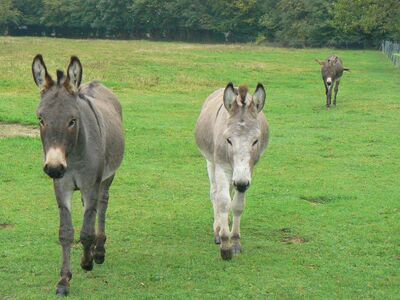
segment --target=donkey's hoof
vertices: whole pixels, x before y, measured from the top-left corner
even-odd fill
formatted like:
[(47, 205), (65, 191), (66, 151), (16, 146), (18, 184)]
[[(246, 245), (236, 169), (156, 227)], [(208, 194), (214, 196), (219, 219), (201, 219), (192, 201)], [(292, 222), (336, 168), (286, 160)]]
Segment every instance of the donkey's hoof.
[(97, 254), (97, 252), (94, 256), (94, 260), (96, 264), (103, 264), (105, 260), (105, 255), (103, 254)]
[(234, 244), (232, 248), (232, 251), (234, 255), (239, 254), (242, 252), (242, 248), (240, 244)]
[(105, 260), (105, 256), (106, 252), (104, 246), (96, 246), (93, 257), (96, 264), (103, 264)]
[(56, 295), (62, 297), (67, 296), (69, 293), (69, 288), (66, 286), (62, 285), (58, 285), (56, 291)]
[(90, 262), (81, 262), (81, 268), (87, 271), (91, 271), (93, 268), (93, 261), (88, 261)]
[(215, 236), (214, 240), (215, 244), (221, 244), (221, 237), (218, 235), (219, 236)]
[(230, 248), (226, 249), (220, 249), (221, 256), (223, 260), (231, 260), (233, 255), (232, 250), (233, 249)]

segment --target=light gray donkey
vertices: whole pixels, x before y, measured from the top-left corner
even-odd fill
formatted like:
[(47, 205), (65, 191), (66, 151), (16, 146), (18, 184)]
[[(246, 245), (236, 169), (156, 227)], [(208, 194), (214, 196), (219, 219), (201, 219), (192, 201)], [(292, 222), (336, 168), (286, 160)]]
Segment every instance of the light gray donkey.
[(331, 105), (331, 101), (332, 89), (334, 85), (334, 98), (333, 105), (336, 106), (336, 100), (340, 82), (342, 76), (344, 71), (350, 71), (350, 69), (343, 67), (343, 62), (339, 57), (335, 56), (331, 56), (325, 61), (319, 61), (317, 58), (316, 60), (321, 66), (321, 73), (325, 88), (326, 96), (326, 105), (329, 110)]
[[(241, 252), (240, 233), (240, 218), (243, 212), (245, 204), (245, 193), (251, 184), (253, 168), (260, 158), (268, 144), (268, 124), (263, 112), (266, 95), (263, 85), (258, 84), (255, 92), (252, 97), (245, 86), (234, 88), (233, 84), (229, 83), (226, 88), (217, 90), (206, 99), (197, 122), (195, 135), (197, 144), (206, 161), (210, 183), (210, 196), (214, 210), (214, 235), (215, 243), (220, 245), (221, 257), (226, 260), (232, 259), (232, 255)], [(233, 221), (232, 232), (229, 231), (228, 219), (231, 210), (233, 214)], [(231, 195), (235, 188), (233, 200), (231, 202)]]
[[(105, 258), (105, 218), (109, 195), (109, 190), (116, 171), (122, 162), (124, 150), (124, 137), (122, 125), (122, 112), (120, 104), (112, 92), (99, 83), (95, 82), (80, 86), (82, 75), (82, 65), (77, 57), (72, 55), (66, 77), (61, 70), (57, 70), (57, 82), (54, 82), (48, 72), (41, 55), (37, 55), (34, 59), (32, 65), (33, 78), (41, 91), (41, 99), (37, 112), (40, 125), (40, 133), (45, 157), (44, 172), (53, 179), (55, 193), (60, 215), (59, 239), (62, 247), (62, 266), (60, 274), (61, 278), (58, 283), (56, 293), (62, 296), (67, 295), (69, 291), (69, 283), (72, 277), (70, 262), (71, 247), (74, 240), (74, 231), (71, 216), (71, 207), (72, 195), (75, 190), (81, 191), (84, 208), (84, 217), (83, 224), (80, 234), (80, 240), (83, 246), (83, 254), (80, 266), (85, 270), (90, 271), (93, 267), (93, 258), (97, 264), (103, 263)], [(95, 234), (96, 212), (98, 216), (98, 228)]]

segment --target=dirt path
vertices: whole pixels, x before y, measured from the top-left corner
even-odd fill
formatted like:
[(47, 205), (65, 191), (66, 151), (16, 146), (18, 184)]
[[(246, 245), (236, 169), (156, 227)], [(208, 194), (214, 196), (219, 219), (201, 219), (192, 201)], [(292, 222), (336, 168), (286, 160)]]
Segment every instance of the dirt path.
[(10, 124), (0, 123), (0, 139), (3, 138), (15, 137), (20, 136), (36, 138), (39, 137), (39, 129), (33, 126), (22, 125), (18, 124)]

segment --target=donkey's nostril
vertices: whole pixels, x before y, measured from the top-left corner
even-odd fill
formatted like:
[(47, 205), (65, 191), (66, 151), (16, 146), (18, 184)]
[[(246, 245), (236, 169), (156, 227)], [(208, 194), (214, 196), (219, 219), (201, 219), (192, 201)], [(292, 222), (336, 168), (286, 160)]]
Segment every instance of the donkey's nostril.
[(65, 173), (66, 169), (62, 164), (55, 166), (47, 164), (45, 164), (43, 171), (50, 177), (54, 179), (58, 179), (63, 177)]
[(242, 181), (238, 182), (234, 181), (233, 184), (237, 191), (242, 192), (242, 193), (246, 191), (248, 188), (250, 184), (249, 181)]

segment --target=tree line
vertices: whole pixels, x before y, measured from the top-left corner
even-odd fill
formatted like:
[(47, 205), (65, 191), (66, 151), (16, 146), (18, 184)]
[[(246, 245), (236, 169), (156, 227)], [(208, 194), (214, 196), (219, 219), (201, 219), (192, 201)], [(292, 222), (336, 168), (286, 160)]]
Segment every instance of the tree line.
[(395, 0), (0, 0), (0, 34), (11, 35), (50, 36), (78, 38), (143, 39), (188, 41), (201, 42), (245, 42), (268, 43), (292, 47), (331, 47), (364, 48), (377, 47), (383, 39), (400, 41), (400, 0)]

